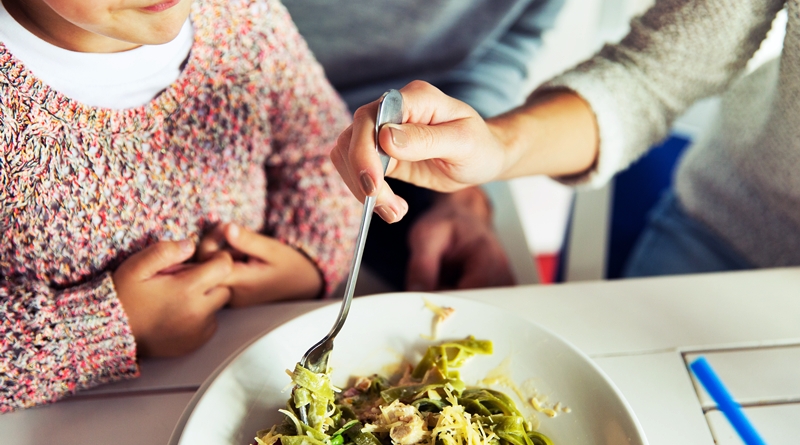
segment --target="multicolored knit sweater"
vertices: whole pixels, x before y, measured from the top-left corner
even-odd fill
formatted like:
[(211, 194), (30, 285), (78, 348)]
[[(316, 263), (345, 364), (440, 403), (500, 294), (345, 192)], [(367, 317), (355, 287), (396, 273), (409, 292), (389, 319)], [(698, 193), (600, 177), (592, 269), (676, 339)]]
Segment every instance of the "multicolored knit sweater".
[(191, 17), (196, 36), (189, 59), (179, 79), (147, 105), (127, 110), (98, 109), (78, 103), (43, 84), (0, 43), (0, 317), (0, 413), (53, 401), (84, 388), (138, 375), (135, 343), (109, 273), (130, 255), (159, 240), (197, 238), (219, 222), (233, 221), (278, 239), (302, 251), (318, 265), (329, 292), (343, 276), (352, 247), (360, 207), (334, 170), (327, 155), (340, 131), (349, 123), (349, 114), (295, 28), (283, 6), (274, 0), (196, 1)]

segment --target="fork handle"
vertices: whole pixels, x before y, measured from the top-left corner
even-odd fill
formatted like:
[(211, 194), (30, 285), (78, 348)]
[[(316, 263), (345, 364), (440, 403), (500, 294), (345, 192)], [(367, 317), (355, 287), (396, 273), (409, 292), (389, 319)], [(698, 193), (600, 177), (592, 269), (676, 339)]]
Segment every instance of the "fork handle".
[(341, 329), (348, 314), (354, 293), (367, 236), (376, 200), (376, 197), (367, 197), (364, 203), (362, 219), (360, 225), (356, 244), (355, 253), (352, 260), (350, 271), (350, 276), (348, 276), (344, 293), (344, 299), (337, 318), (337, 322), (333, 327), (327, 337), (331, 338), (336, 336)]
[[(326, 337), (333, 339), (341, 329), (347, 316), (354, 293), (369, 227), (377, 198), (368, 196), (365, 200), (356, 246), (350, 269), (350, 274), (347, 279), (344, 295), (344, 299), (336, 323)], [(382, 174), (385, 175), (391, 157), (381, 148), (378, 135), (381, 127), (387, 123), (402, 123), (403, 113), (403, 99), (401, 94), (398, 90), (390, 89), (381, 96), (375, 124), (375, 145), (382, 167)]]

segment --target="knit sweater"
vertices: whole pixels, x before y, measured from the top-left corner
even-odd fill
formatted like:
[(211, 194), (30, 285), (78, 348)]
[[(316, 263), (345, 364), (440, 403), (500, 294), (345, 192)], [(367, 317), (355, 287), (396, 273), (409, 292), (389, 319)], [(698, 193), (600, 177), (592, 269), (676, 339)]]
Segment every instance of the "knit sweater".
[[(567, 87), (587, 100), (596, 115), (600, 136), (600, 153), (595, 169), (569, 182), (601, 184), (632, 162), (667, 134), (673, 120), (697, 99), (724, 92), (720, 114), (708, 135), (695, 142), (678, 164), (674, 185), (678, 199), (690, 216), (705, 224), (752, 264), (759, 267), (800, 265), (800, 72), (800, 0), (659, 0), (653, 8), (632, 22), (630, 34), (618, 44), (607, 46), (591, 59), (543, 86), (547, 88)], [(748, 75), (743, 75), (747, 63), (763, 41), (777, 13), (785, 6), (789, 11), (782, 56)]]
[(205, 0), (195, 2), (190, 18), (196, 33), (188, 62), (177, 80), (149, 103), (133, 109), (116, 110), (93, 108), (77, 102), (46, 86), (0, 43), (0, 339), (0, 412), (52, 401), (87, 387), (137, 376), (136, 346), (110, 274), (126, 258), (156, 241), (189, 238), (195, 240), (218, 223), (231, 221), (266, 234), (300, 250), (320, 268), (328, 292), (343, 277), (352, 249), (360, 206), (346, 188), (327, 157), (329, 151), (350, 119), (346, 108), (329, 83), (278, 0)]

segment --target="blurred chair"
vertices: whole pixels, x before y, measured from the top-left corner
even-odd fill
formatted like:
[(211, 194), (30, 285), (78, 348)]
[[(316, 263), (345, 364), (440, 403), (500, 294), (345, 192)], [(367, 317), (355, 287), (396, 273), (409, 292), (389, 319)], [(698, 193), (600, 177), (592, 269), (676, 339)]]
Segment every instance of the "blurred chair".
[(493, 207), (494, 227), (508, 257), (517, 285), (534, 284), (541, 283), (537, 268), (532, 255), (524, 228), (509, 183), (505, 181), (498, 181), (484, 185), (483, 188), (491, 200)]
[(571, 218), (566, 232), (557, 281), (578, 281), (620, 278), (626, 261), (633, 247), (646, 224), (648, 215), (665, 191), (671, 186), (673, 171), (677, 160), (691, 141), (683, 135), (672, 135), (624, 171), (615, 176), (611, 183), (601, 189), (577, 191), (574, 196)]
[(633, 247), (646, 224), (649, 213), (667, 188), (671, 186), (675, 165), (683, 152), (705, 129), (716, 114), (719, 103), (718, 98), (711, 98), (699, 103), (677, 121), (670, 136), (625, 170), (616, 175), (608, 185), (600, 189), (577, 191), (574, 195), (571, 214), (559, 260), (556, 282), (582, 281), (620, 278), (626, 261)]

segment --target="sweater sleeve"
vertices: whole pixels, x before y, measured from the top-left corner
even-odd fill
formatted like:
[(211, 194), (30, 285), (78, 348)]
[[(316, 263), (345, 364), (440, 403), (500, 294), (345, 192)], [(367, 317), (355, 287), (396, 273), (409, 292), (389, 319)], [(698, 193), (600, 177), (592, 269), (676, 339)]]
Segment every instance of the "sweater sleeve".
[(435, 83), (445, 93), (469, 104), (484, 117), (490, 117), (506, 111), (522, 103), (526, 92), (524, 89), (529, 78), (529, 68), (541, 49), (543, 34), (553, 27), (565, 0), (535, 0), (530, 2), (518, 16), (512, 25), (500, 35), (491, 39), (470, 58)]
[(110, 275), (106, 273), (92, 282), (62, 290), (55, 290), (40, 282), (21, 281), (0, 277), (0, 362), (0, 412), (9, 412), (18, 409), (55, 401), (75, 392), (105, 383), (138, 376), (134, 338), (127, 323), (127, 318), (117, 298)]
[(360, 205), (347, 188), (330, 161), (329, 154), (339, 135), (350, 122), (350, 116), (344, 103), (326, 79), (322, 68), (313, 56), (282, 5), (276, 1), (269, 1), (269, 6), (274, 26), (267, 37), (271, 52), (267, 66), (274, 81), (274, 87), (269, 98), (273, 151), (266, 163), (268, 186), (267, 233), (300, 250), (316, 264), (324, 279), (325, 295), (329, 295), (343, 278), (353, 253)]
[(561, 179), (564, 183), (598, 186), (606, 182), (617, 172), (625, 168), (666, 135), (674, 119), (697, 100), (720, 93), (740, 74), (765, 37), (777, 13), (783, 6), (784, 0), (659, 0), (649, 11), (632, 21), (630, 33), (618, 44), (606, 46), (594, 57), (540, 87), (537, 92), (547, 89), (566, 88), (574, 91), (589, 103), (596, 117), (600, 139), (599, 155), (595, 166), (585, 174)]

